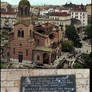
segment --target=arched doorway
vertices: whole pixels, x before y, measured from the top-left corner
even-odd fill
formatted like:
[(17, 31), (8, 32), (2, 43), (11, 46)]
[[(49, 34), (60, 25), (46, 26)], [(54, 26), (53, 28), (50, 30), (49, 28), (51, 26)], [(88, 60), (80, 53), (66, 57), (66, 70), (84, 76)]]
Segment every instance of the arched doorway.
[(24, 53), (20, 52), (19, 51), (18, 58), (19, 63), (22, 63), (23, 59), (23, 54)]
[(44, 53), (43, 56), (43, 64), (49, 64), (49, 55), (46, 53)]
[(56, 58), (56, 52), (53, 52), (51, 56), (52, 57), (51, 60), (53, 64), (54, 62), (54, 61)]

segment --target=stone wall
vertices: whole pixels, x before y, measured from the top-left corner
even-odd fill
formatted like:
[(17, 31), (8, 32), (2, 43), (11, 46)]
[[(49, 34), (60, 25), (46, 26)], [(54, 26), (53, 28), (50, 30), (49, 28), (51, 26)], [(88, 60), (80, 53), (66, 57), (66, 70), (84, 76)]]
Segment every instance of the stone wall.
[(47, 75), (45, 76), (50, 75), (62, 75), (71, 74), (75, 74), (76, 76), (76, 88), (77, 92), (90, 92), (90, 84), (89, 86), (90, 82), (89, 84), (90, 78), (89, 80), (90, 76), (90, 71), (87, 69), (58, 69), (60, 70), (56, 69), (49, 69), (51, 70), (45, 69), (41, 70), (41, 69), (36, 70), (34, 69), (2, 69), (1, 72), (1, 92), (20, 92), (20, 80), (22, 76), (43, 76)]

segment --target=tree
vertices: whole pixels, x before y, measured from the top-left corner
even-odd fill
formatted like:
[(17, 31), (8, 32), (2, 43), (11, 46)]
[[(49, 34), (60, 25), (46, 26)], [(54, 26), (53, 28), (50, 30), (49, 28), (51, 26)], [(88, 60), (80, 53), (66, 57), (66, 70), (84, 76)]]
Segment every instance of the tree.
[(69, 41), (64, 41), (62, 44), (62, 51), (69, 52), (71, 52), (73, 49), (73, 42), (68, 40)]
[(85, 63), (87, 68), (92, 68), (92, 57), (91, 59), (90, 54), (83, 54), (82, 57), (83, 61), (84, 59), (84, 63)]
[(88, 37), (90, 39), (91, 47), (91, 51), (90, 56), (92, 56), (92, 25), (87, 25), (85, 29), (85, 33)]
[(82, 64), (78, 63), (73, 67), (76, 68), (84, 68), (84, 66)]
[(92, 24), (92, 18), (89, 18), (88, 20), (88, 24)]
[(90, 38), (92, 38), (92, 25), (87, 25), (85, 29), (85, 34)]
[(78, 35), (77, 31), (74, 26), (70, 25), (72, 26), (67, 26), (65, 33), (70, 41), (71, 40), (72, 40), (75, 47), (80, 48), (82, 45), (82, 43), (80, 43), (80, 39)]

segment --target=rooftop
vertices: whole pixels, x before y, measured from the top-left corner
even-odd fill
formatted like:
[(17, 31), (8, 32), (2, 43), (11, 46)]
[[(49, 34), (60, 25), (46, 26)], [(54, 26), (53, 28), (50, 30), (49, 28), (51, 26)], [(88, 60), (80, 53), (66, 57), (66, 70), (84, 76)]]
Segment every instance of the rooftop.
[(70, 16), (70, 14), (68, 14), (65, 12), (59, 13), (61, 12), (54, 12), (49, 15), (51, 16)]
[(49, 48), (37, 46), (37, 48), (36, 46), (33, 50), (43, 51), (47, 52), (51, 52), (52, 50), (53, 49)]
[(9, 15), (16, 15), (18, 13), (14, 12), (0, 12), (0, 14)]
[(46, 24), (40, 25), (35, 27), (36, 32), (37, 32), (43, 35), (48, 35), (52, 32), (54, 32), (58, 31), (58, 29), (55, 25), (48, 23), (44, 23)]
[(78, 12), (86, 12), (86, 10), (80, 8), (78, 9), (74, 9), (71, 11)]

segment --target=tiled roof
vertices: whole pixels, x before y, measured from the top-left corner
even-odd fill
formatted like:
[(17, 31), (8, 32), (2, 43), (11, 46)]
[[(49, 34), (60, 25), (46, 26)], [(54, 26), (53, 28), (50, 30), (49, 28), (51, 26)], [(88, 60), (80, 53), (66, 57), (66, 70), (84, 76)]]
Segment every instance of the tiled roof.
[(62, 13), (56, 12), (52, 13), (51, 12), (50, 16), (69, 16), (71, 14), (68, 14), (65, 12)]
[(38, 26), (35, 27), (35, 29), (37, 32), (38, 33), (44, 35), (42, 34), (47, 35), (49, 35), (51, 32), (59, 30), (57, 29), (53, 30), (53, 28), (57, 26), (54, 25), (49, 23), (45, 23), (45, 24)]
[(0, 12), (0, 14), (12, 15), (16, 15), (18, 13), (14, 12)]
[(78, 12), (86, 12), (86, 10), (80, 9), (74, 9), (71, 11)]

